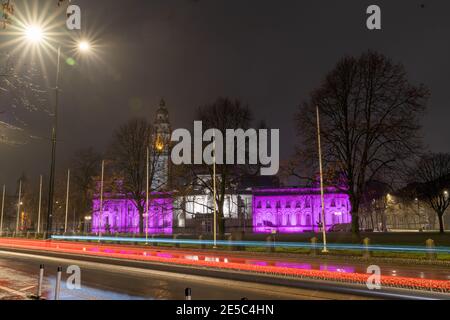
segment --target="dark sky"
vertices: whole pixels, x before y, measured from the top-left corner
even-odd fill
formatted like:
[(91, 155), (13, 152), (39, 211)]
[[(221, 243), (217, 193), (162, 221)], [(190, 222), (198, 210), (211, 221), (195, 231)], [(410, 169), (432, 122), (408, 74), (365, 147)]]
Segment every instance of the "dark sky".
[[(191, 128), (197, 106), (214, 101), (219, 96), (237, 97), (250, 104), (257, 119), (264, 119), (270, 127), (281, 129), (281, 155), (285, 159), (292, 153), (296, 142), (293, 118), (297, 107), (320, 82), (342, 56), (348, 54), (358, 55), (368, 49), (374, 49), (405, 65), (412, 83), (425, 83), (432, 91), (427, 117), (423, 119), (425, 142), (434, 151), (450, 151), (449, 101), (450, 67), (450, 2), (442, 0), (363, 1), (359, 0), (331, 1), (267, 0), (75, 0), (82, 8), (84, 30), (95, 34), (98, 58), (87, 65), (80, 61), (77, 67), (63, 66), (63, 73), (58, 152), (58, 170), (65, 170), (74, 151), (84, 146), (93, 146), (101, 151), (107, 147), (114, 129), (129, 118), (143, 116), (153, 119), (160, 98), (165, 97), (170, 111), (173, 127)], [(0, 146), (0, 184), (4, 182), (10, 184), (23, 172), (37, 181), (39, 173), (48, 174), (50, 153), (48, 140), (32, 140), (24, 146)], [(51, 119), (47, 114), (34, 113), (28, 122), (27, 131), (39, 136), (48, 136)], [(383, 31), (370, 32), (366, 27), (366, 7), (375, 3), (382, 7)], [(49, 75), (53, 72), (51, 61), (47, 61)]]

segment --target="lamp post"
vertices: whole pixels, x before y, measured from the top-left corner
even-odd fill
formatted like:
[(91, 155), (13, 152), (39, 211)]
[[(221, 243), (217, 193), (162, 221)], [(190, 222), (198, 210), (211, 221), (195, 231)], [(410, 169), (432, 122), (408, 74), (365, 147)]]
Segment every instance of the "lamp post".
[(47, 226), (46, 230), (47, 238), (51, 237), (52, 228), (53, 208), (54, 191), (55, 177), (56, 157), (57, 135), (58, 114), (59, 100), (59, 88), (60, 68), (61, 48), (59, 45), (57, 52), (57, 65), (56, 76), (55, 97), (54, 120), (53, 124), (52, 133), (52, 140), (51, 161), (50, 174), (48, 203), (47, 218)]
[[(51, 152), (51, 159), (49, 183), (48, 203), (46, 232), (47, 238), (51, 238), (54, 203), (55, 174), (56, 164), (56, 152), (57, 142), (58, 124), (59, 94), (59, 90), (61, 67), (61, 46), (58, 46), (57, 51), (57, 60), (56, 69), (55, 88), (54, 93), (55, 97), (54, 114), (53, 120), (51, 141), (52, 145)], [(24, 35), (28, 42), (37, 45), (41, 43), (45, 40), (45, 33), (41, 27), (34, 25), (30, 25), (24, 29)], [(82, 41), (78, 43), (78, 50), (82, 52), (86, 52), (90, 50), (90, 44), (86, 41)]]

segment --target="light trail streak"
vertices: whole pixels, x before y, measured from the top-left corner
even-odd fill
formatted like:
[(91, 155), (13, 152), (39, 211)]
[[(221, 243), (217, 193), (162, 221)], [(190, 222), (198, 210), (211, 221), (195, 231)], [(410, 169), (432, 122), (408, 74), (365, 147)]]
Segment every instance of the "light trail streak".
[[(275, 266), (267, 266), (220, 261), (192, 260), (181, 258), (171, 257), (154, 250), (138, 247), (131, 247), (112, 245), (107, 245), (58, 241), (21, 240), (4, 238), (6, 239), (0, 239), (0, 247), (5, 248), (32, 250), (47, 252), (63, 253), (98, 257), (111, 258), (167, 264), (171, 264), (183, 266), (207, 268), (243, 272), (248, 272), (272, 276), (291, 277), (301, 279), (339, 282), (365, 285), (371, 275), (359, 273), (346, 273), (322, 270), (306, 270)], [(444, 293), (450, 293), (450, 281), (401, 277), (387, 276), (381, 275), (381, 282), (383, 287), (405, 288), (413, 290), (421, 290)], [(99, 240), (95, 236), (94, 241)]]
[[(327, 247), (334, 250), (365, 250), (376, 251), (399, 252), (426, 253), (437, 253), (450, 254), (450, 247), (440, 247), (430, 248), (414, 246), (388, 245), (372, 245), (366, 246), (358, 244), (328, 244)], [(177, 239), (156, 238), (148, 239), (142, 238), (120, 237), (102, 237), (102, 242), (110, 242), (149, 243), (196, 245), (206, 245), (213, 246), (215, 241), (209, 240)], [(229, 245), (245, 247), (270, 247), (272, 246), (280, 248), (293, 248), (314, 249), (313, 245), (309, 243), (293, 242), (276, 242), (273, 244), (268, 242), (258, 241), (231, 241), (217, 240), (217, 245), (222, 246), (231, 246)], [(52, 239), (56, 240), (71, 241), (97, 241), (99, 237), (83, 236), (52, 236)], [(322, 249), (324, 245), (316, 244), (315, 249)]]

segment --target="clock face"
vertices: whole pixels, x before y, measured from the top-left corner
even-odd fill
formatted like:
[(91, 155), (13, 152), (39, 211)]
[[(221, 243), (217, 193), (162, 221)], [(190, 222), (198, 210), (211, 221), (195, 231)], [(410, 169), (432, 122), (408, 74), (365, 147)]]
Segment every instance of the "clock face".
[(162, 138), (159, 134), (157, 139), (155, 146), (157, 150), (161, 152), (162, 151), (164, 150), (164, 146), (165, 146)]

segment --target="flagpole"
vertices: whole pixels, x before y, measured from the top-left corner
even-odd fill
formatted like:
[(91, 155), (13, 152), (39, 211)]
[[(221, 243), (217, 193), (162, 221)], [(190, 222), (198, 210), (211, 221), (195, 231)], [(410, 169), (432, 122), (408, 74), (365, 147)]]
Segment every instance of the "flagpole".
[(214, 244), (213, 248), (216, 249), (217, 247), (217, 220), (216, 199), (216, 193), (217, 195), (216, 188), (216, 137), (215, 130), (214, 128), (214, 132), (213, 153), (213, 209), (214, 207), (213, 212), (214, 215), (213, 220), (213, 233)]
[(2, 203), (1, 210), (0, 227), (0, 237), (3, 233), (3, 225), (4, 209), (5, 199), (6, 189), (6, 185), (3, 185), (3, 190)]
[(146, 242), (147, 245), (148, 243), (148, 228), (149, 208), (149, 151), (150, 153), (149, 147), (147, 147), (147, 151), (146, 168), (146, 206), (145, 213), (146, 211), (145, 222)]
[(65, 217), (65, 224), (64, 233), (67, 233), (68, 219), (69, 200), (70, 184), (70, 168), (68, 171), (67, 178), (67, 182), (66, 199)]
[(39, 193), (38, 216), (37, 234), (41, 233), (40, 232), (41, 216), (42, 196), (42, 193), (43, 177), (44, 176), (40, 175), (40, 182)]
[(100, 242), (102, 234), (102, 226), (103, 208), (103, 198), (104, 180), (104, 172), (105, 162), (103, 159), (102, 163), (101, 176), (100, 196), (100, 210), (98, 227), (99, 233), (99, 239), (98, 241)]
[(317, 105), (316, 109), (317, 115), (317, 122), (318, 144), (319, 159), (320, 175), (320, 180), (321, 202), (321, 212), (322, 222), (323, 242), (324, 248), (322, 252), (324, 253), (328, 253), (327, 247), (326, 230), (325, 212), (324, 191), (323, 170), (322, 155), (321, 140), (320, 119), (320, 115), (319, 108)]
[(21, 200), (22, 184), (22, 180), (20, 180), (19, 183), (19, 194), (17, 208), (17, 213), (16, 230), (16, 236), (17, 236), (19, 229), (20, 210), (21, 206)]

